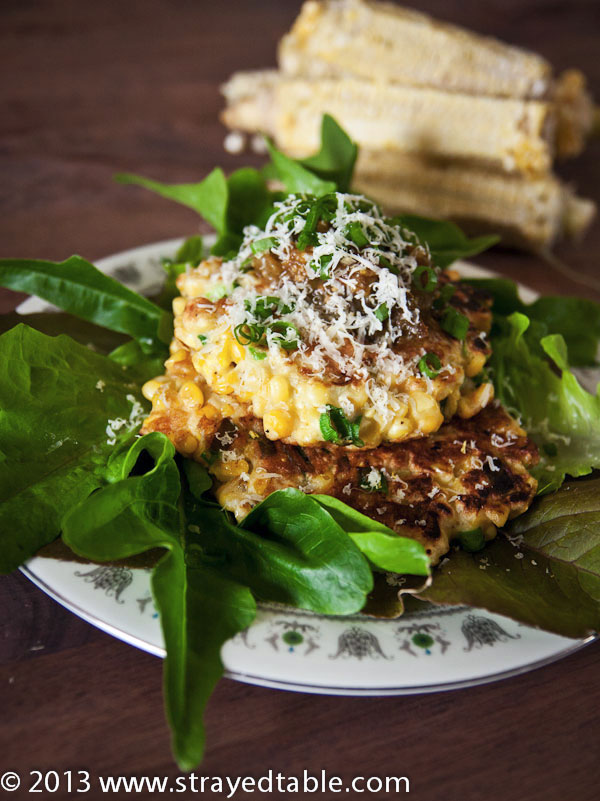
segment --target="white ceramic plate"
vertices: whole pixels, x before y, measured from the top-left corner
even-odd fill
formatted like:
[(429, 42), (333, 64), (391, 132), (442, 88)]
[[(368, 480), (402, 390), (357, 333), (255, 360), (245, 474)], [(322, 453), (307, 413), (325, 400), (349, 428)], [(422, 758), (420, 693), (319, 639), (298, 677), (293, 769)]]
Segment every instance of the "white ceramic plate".
[[(592, 640), (573, 640), (535, 630), (498, 615), (465, 607), (438, 608), (424, 604), (423, 610), (396, 620), (377, 620), (360, 616), (342, 617), (320, 616), (283, 607), (262, 605), (253, 626), (224, 645), (222, 655), (228, 676), (248, 683), (307, 692), (352, 695), (391, 695), (436, 691), (474, 685), (525, 672), (569, 654)], [(50, 596), (81, 617), (105, 631), (152, 654), (165, 655), (158, 617), (152, 600), (148, 570), (77, 564), (36, 557), (22, 569), (25, 574)], [(150, 293), (159, 287), (164, 276), (159, 257), (173, 255), (182, 240), (171, 240), (130, 250), (99, 261), (98, 267), (138, 291)], [(39, 299), (30, 298), (17, 309), (24, 314), (52, 309)], [(464, 276), (490, 276), (489, 272), (467, 263), (457, 265)], [(531, 290), (522, 289), (522, 299), (529, 301), (536, 297)]]

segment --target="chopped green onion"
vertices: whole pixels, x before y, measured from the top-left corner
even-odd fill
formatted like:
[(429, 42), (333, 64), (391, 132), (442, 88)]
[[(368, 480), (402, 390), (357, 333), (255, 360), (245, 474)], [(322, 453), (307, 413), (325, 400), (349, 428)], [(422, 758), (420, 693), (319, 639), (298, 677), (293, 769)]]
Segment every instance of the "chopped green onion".
[(268, 237), (255, 241), (250, 244), (250, 248), (253, 254), (257, 255), (266, 251), (278, 245), (278, 240), (274, 237)]
[(299, 235), (297, 241), (297, 246), (298, 250), (302, 251), (306, 250), (310, 246), (314, 246), (318, 244), (318, 237), (316, 231), (311, 231), (304, 229)]
[(428, 352), (419, 360), (418, 366), (421, 373), (434, 380), (439, 374), (441, 367), (441, 362), (436, 353)]
[(197, 338), (198, 338), (203, 345), (208, 341), (208, 337), (206, 335), (202, 334), (198, 334)]
[(375, 485), (368, 479), (372, 472), (372, 468), (364, 472), (361, 478), (359, 486), (364, 490), (368, 492), (380, 492), (387, 495), (388, 483), (386, 478), (382, 471), (377, 471), (378, 475), (378, 481)]
[(375, 309), (374, 313), (377, 319), (383, 322), (389, 317), (389, 310), (387, 304), (383, 303)]
[(358, 447), (364, 446), (364, 442), (359, 438), (359, 433), (361, 418), (360, 416), (353, 421), (349, 421), (342, 408), (327, 405), (327, 411), (320, 415), (320, 429), (325, 441), (329, 441), (338, 444), (345, 442), (349, 442)]
[(450, 306), (445, 311), (442, 317), (441, 326), (444, 331), (460, 341), (465, 339), (469, 326), (469, 319), (463, 314)]
[(280, 298), (276, 296), (258, 296), (252, 301), (247, 299), (244, 302), (245, 309), (251, 313), (255, 317), (259, 319), (264, 320), (279, 312), (286, 314), (290, 313), (294, 308), (293, 304), (288, 306), (283, 304)]
[(448, 303), (453, 296), (456, 290), (455, 286), (449, 283), (447, 283), (441, 287), (440, 293), (438, 297), (433, 304), (434, 308), (439, 309), (444, 308)]
[[(268, 325), (268, 329), (276, 335), (273, 338), (278, 346), (286, 350), (292, 350), (297, 349), (301, 338), (300, 333), (297, 327), (291, 323), (283, 320), (279, 320), (273, 322)], [(294, 336), (293, 339), (289, 336), (291, 331)]]
[(265, 360), (267, 353), (262, 350), (258, 350), (251, 346), (248, 349), (253, 358), (259, 361)]
[(229, 295), (233, 288), (228, 287), (223, 284), (217, 284), (206, 292), (206, 298), (213, 302), (215, 302), (228, 295)]
[(417, 289), (427, 292), (432, 292), (438, 283), (438, 278), (434, 269), (427, 265), (419, 265), (414, 271), (412, 277), (413, 283)]
[(460, 532), (458, 538), (463, 549), (469, 552), (474, 553), (482, 550), (485, 546), (485, 537), (480, 527), (469, 531)]
[(344, 235), (348, 238), (359, 248), (369, 245), (370, 240), (365, 233), (359, 221), (353, 221), (347, 225), (344, 231)]
[(319, 274), (320, 278), (324, 280), (330, 277), (329, 269), (328, 269), (333, 257), (331, 254), (326, 254), (321, 256), (318, 263), (319, 265)]
[(245, 322), (236, 326), (233, 332), (235, 338), (240, 345), (247, 345), (251, 343), (259, 343), (263, 339), (265, 332), (265, 327), (260, 325)]

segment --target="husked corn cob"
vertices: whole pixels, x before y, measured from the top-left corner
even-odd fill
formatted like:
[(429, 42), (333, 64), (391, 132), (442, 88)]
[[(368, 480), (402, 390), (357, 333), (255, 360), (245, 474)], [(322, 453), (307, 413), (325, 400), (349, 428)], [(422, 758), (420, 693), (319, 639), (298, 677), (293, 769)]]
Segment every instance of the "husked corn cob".
[(555, 118), (551, 105), (542, 101), (473, 96), (430, 89), (371, 82), (354, 78), (312, 80), (286, 77), (274, 71), (235, 74), (223, 89), (228, 103), (222, 119), (228, 126), (249, 131), (263, 131), (273, 136), (278, 146), (293, 156), (305, 157), (318, 148), (321, 117), (326, 112), (331, 113), (361, 147), (473, 161), (509, 171), (544, 171), (551, 166)]
[(360, 151), (354, 183), (357, 189), (377, 200), (390, 213), (413, 213), (431, 217), (451, 219), (472, 232), (492, 230), (502, 235), (505, 242), (535, 249), (548, 247), (562, 235), (575, 237), (582, 235), (594, 216), (595, 206), (593, 202), (575, 196), (570, 189), (551, 174), (527, 177), (483, 169), (471, 165), (445, 164), (382, 152)]
[(388, 3), (365, 2), (361, 0), (328, 0), (322, 2), (306, 1), (291, 30), (281, 41), (279, 52), (280, 69), (288, 75), (327, 76), (353, 75), (378, 81), (434, 88), (463, 93), (522, 98), (543, 98), (551, 91), (552, 71), (547, 61), (535, 54), (433, 19), (423, 14)]
[(549, 63), (538, 55), (433, 19), (426, 15), (388, 3), (359, 0), (307, 0), (290, 32), (281, 39), (279, 51), (280, 71), (288, 77), (321, 78), (357, 77), (375, 82), (436, 89), (447, 92), (497, 97), (546, 100), (553, 104), (559, 123), (555, 145), (558, 157), (578, 156), (592, 127), (593, 102), (586, 90), (584, 75), (575, 70), (568, 70), (555, 81)]

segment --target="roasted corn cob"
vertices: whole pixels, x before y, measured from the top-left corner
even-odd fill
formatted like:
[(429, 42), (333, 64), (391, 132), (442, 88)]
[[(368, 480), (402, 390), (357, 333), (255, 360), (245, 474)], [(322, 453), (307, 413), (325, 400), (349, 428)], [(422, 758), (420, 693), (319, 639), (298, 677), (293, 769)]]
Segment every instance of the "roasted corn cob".
[(526, 98), (543, 98), (548, 95), (552, 82), (552, 70), (547, 61), (537, 55), (435, 20), (423, 14), (388, 3), (364, 2), (360, 0), (329, 0), (325, 2), (306, 1), (290, 32), (282, 39), (279, 50), (280, 71), (291, 76), (336, 77), (345, 74), (388, 83), (396, 83), (480, 95)]
[(549, 173), (527, 178), (475, 167), (393, 155), (389, 153), (364, 150), (360, 153), (355, 179), (356, 189), (375, 198), (391, 213), (413, 213), (436, 218), (450, 218), (472, 233), (493, 230), (501, 234), (504, 242), (531, 249), (546, 249), (562, 236), (577, 237), (582, 235), (594, 216), (595, 206), (592, 201), (576, 197), (569, 187)]
[(324, 112), (331, 113), (361, 147), (474, 161), (508, 171), (539, 172), (551, 167), (555, 119), (551, 105), (542, 101), (473, 96), (437, 90), (371, 82), (353, 78), (311, 80), (287, 77), (275, 71), (235, 74), (223, 89), (229, 105), (222, 116), (229, 127), (269, 133), (283, 150), (297, 157), (303, 157), (318, 149), (320, 122)]
[(431, 88), (443, 91), (493, 97), (546, 100), (551, 103), (559, 120), (556, 150), (557, 156), (570, 156), (580, 154), (591, 127), (593, 106), (582, 73), (571, 69), (555, 80), (549, 63), (538, 55), (433, 19), (426, 15), (388, 3), (366, 2), (362, 0), (307, 0), (290, 32), (281, 40), (279, 51), (280, 71), (288, 77), (336, 78), (357, 77), (382, 83)]
[(355, 175), (355, 187), (379, 201), (391, 212), (407, 211), (455, 220), (469, 229), (502, 232), (505, 241), (535, 249), (549, 246), (562, 235), (580, 236), (596, 213), (594, 203), (576, 197), (551, 171), (554, 157), (578, 155), (594, 125), (594, 110), (582, 73), (570, 69), (555, 79), (549, 64), (540, 56), (469, 32), (392, 4), (361, 0), (308, 0), (279, 48), (279, 69), (234, 74), (223, 90), (228, 104), (222, 118), (230, 128), (255, 133), (268, 133), (287, 154), (302, 158), (317, 149), (322, 113), (330, 112), (360, 145), (361, 153)]

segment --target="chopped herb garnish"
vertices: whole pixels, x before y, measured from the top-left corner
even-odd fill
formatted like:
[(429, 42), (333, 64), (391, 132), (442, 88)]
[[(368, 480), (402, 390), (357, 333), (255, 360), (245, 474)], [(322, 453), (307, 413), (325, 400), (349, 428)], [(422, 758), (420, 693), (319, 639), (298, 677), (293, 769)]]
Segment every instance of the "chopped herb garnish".
[(333, 257), (331, 254), (324, 254), (319, 259), (318, 266), (319, 276), (324, 280), (330, 278), (329, 267)]
[(419, 361), (418, 366), (421, 373), (434, 380), (439, 374), (441, 367), (441, 362), (436, 353), (428, 352)]
[(380, 492), (387, 495), (388, 485), (387, 480), (383, 472), (373, 468), (371, 468), (361, 476), (359, 487), (368, 492)]
[(300, 333), (297, 327), (291, 323), (283, 320), (279, 320), (273, 322), (268, 325), (268, 329), (274, 334), (273, 339), (280, 347), (286, 350), (292, 350), (297, 349), (301, 338)]
[(414, 270), (412, 278), (413, 284), (419, 291), (432, 292), (435, 288), (438, 282), (438, 278), (434, 269), (427, 265), (420, 265)]
[(461, 532), (458, 537), (461, 547), (466, 551), (473, 553), (480, 551), (485, 547), (485, 537), (480, 527), (472, 530)]
[(274, 237), (268, 237), (255, 241), (250, 244), (250, 248), (253, 254), (257, 255), (266, 251), (278, 245), (278, 240)]
[(360, 416), (353, 421), (349, 421), (345, 413), (341, 408), (327, 405), (327, 411), (321, 414), (320, 419), (320, 427), (324, 440), (338, 444), (349, 442), (358, 447), (364, 446), (364, 442), (360, 439), (359, 435), (360, 423), (362, 418)]
[(265, 332), (265, 326), (244, 322), (236, 326), (233, 332), (235, 338), (240, 345), (247, 345), (251, 343), (259, 343), (263, 339)]
[(359, 248), (366, 247), (369, 243), (369, 239), (362, 227), (359, 221), (353, 221), (347, 225), (344, 231), (344, 235), (354, 243)]
[(259, 350), (251, 346), (249, 346), (248, 350), (254, 359), (261, 361), (265, 359), (267, 355), (266, 351)]
[(383, 303), (375, 309), (374, 313), (377, 319), (383, 322), (389, 317), (389, 310), (387, 304)]
[(453, 285), (448, 283), (441, 287), (439, 296), (436, 299), (433, 304), (434, 308), (441, 309), (445, 307), (449, 302), (453, 296), (457, 288)]
[(229, 295), (233, 288), (228, 287), (223, 284), (218, 284), (213, 287), (206, 292), (206, 297), (211, 301), (215, 302), (228, 295)]
[(441, 322), (441, 326), (443, 330), (455, 338), (461, 341), (465, 339), (469, 326), (469, 319), (463, 314), (452, 307), (448, 307), (443, 314)]
[(244, 303), (246, 310), (250, 312), (253, 316), (261, 320), (264, 320), (279, 312), (285, 314), (290, 313), (293, 309), (293, 305), (284, 305), (279, 297), (275, 296), (258, 296), (254, 301), (246, 300)]
[(208, 341), (208, 337), (206, 335), (202, 334), (198, 334), (197, 337), (200, 342), (204, 345)]

